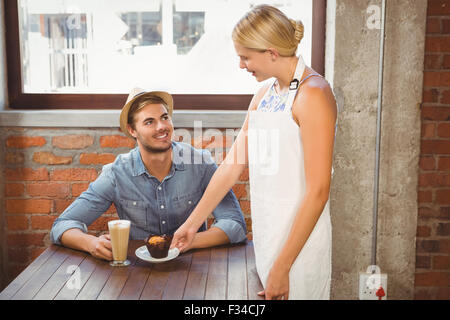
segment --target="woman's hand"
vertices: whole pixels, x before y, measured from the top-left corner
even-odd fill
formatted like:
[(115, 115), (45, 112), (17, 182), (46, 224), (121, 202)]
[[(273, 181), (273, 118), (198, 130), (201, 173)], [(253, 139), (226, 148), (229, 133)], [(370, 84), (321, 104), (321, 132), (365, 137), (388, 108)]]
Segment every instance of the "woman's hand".
[(265, 296), (265, 300), (288, 300), (289, 294), (289, 270), (285, 267), (278, 267), (274, 265), (270, 271), (266, 284), (265, 290), (257, 293), (261, 296)]
[(112, 249), (111, 241), (110, 236), (109, 234), (105, 234), (98, 237), (93, 237), (89, 245), (89, 253), (96, 258), (103, 259), (109, 261), (113, 260)]
[(181, 252), (188, 251), (191, 246), (197, 230), (191, 226), (191, 225), (186, 222), (184, 224), (180, 226), (176, 232), (174, 233), (170, 249), (177, 247), (180, 251)]

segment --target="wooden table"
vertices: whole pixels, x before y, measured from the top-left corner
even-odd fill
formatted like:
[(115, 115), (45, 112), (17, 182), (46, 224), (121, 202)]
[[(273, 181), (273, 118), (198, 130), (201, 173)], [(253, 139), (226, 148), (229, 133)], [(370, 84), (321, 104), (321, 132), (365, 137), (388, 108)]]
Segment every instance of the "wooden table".
[(90, 254), (54, 245), (49, 247), (0, 293), (0, 300), (19, 299), (64, 300), (110, 300), (121, 299), (136, 300), (140, 299), (153, 300), (179, 300), (183, 299), (196, 300), (261, 300), (257, 294), (262, 288), (255, 266), (253, 244), (250, 240), (247, 244), (225, 246), (191, 251), (180, 255), (173, 260), (163, 263), (153, 264), (137, 258), (134, 251), (142, 245), (143, 241), (131, 240), (129, 246), (128, 255), (131, 265), (127, 267), (111, 267), (108, 262), (94, 258)]

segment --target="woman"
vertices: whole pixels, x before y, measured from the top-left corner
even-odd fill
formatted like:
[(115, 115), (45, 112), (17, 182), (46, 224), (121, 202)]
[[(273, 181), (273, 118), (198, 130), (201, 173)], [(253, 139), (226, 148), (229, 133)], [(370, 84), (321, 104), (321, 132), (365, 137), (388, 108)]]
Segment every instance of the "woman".
[(210, 213), (236, 182), (247, 165), (249, 165), (252, 223), (256, 268), (264, 288), (259, 294), (268, 299), (329, 299), (331, 275), (331, 225), (329, 209), (329, 194), (332, 171), (332, 161), (337, 113), (336, 103), (331, 88), (324, 78), (305, 65), (302, 57), (294, 55), (303, 36), (303, 24), (287, 18), (282, 12), (272, 6), (262, 5), (256, 7), (244, 16), (235, 26), (232, 36), (236, 51), (240, 59), (240, 68), (246, 68), (259, 82), (274, 77), (275, 81), (261, 88), (253, 98), (244, 124), (229, 153), (212, 178), (202, 198), (189, 218), (175, 233), (172, 246), (177, 246), (182, 250), (188, 247), (198, 229)]

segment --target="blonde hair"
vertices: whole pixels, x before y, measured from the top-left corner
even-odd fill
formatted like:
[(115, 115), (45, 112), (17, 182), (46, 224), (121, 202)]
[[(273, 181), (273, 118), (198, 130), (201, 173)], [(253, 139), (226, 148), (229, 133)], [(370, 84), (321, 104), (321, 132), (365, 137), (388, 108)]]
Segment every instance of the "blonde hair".
[(269, 48), (273, 48), (277, 50), (281, 56), (291, 56), (295, 55), (299, 44), (303, 38), (304, 34), (304, 26), (302, 22), (290, 19), (282, 12), (277, 8), (267, 5), (260, 5), (255, 7), (244, 16), (236, 25), (233, 30), (232, 37), (233, 41), (247, 48), (265, 52)]

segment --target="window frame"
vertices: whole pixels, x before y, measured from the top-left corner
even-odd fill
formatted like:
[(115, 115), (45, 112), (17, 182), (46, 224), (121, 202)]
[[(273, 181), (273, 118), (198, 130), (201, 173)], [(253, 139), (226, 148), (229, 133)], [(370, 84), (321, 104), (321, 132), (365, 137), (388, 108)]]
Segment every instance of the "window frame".
[[(121, 109), (127, 98), (127, 94), (74, 94), (58, 93), (54, 94), (40, 93), (23, 93), (22, 88), (22, 81), (20, 51), (18, 4), (18, 0), (4, 0), (4, 14), (6, 34), (7, 78), (9, 108), (14, 109), (30, 109), (34, 110), (49, 109)], [(173, 94), (176, 110), (247, 110), (253, 95), (249, 94)], [(312, 58), (311, 67), (321, 74), (325, 75), (325, 36), (326, 14), (326, 0), (313, 0), (312, 45)]]

